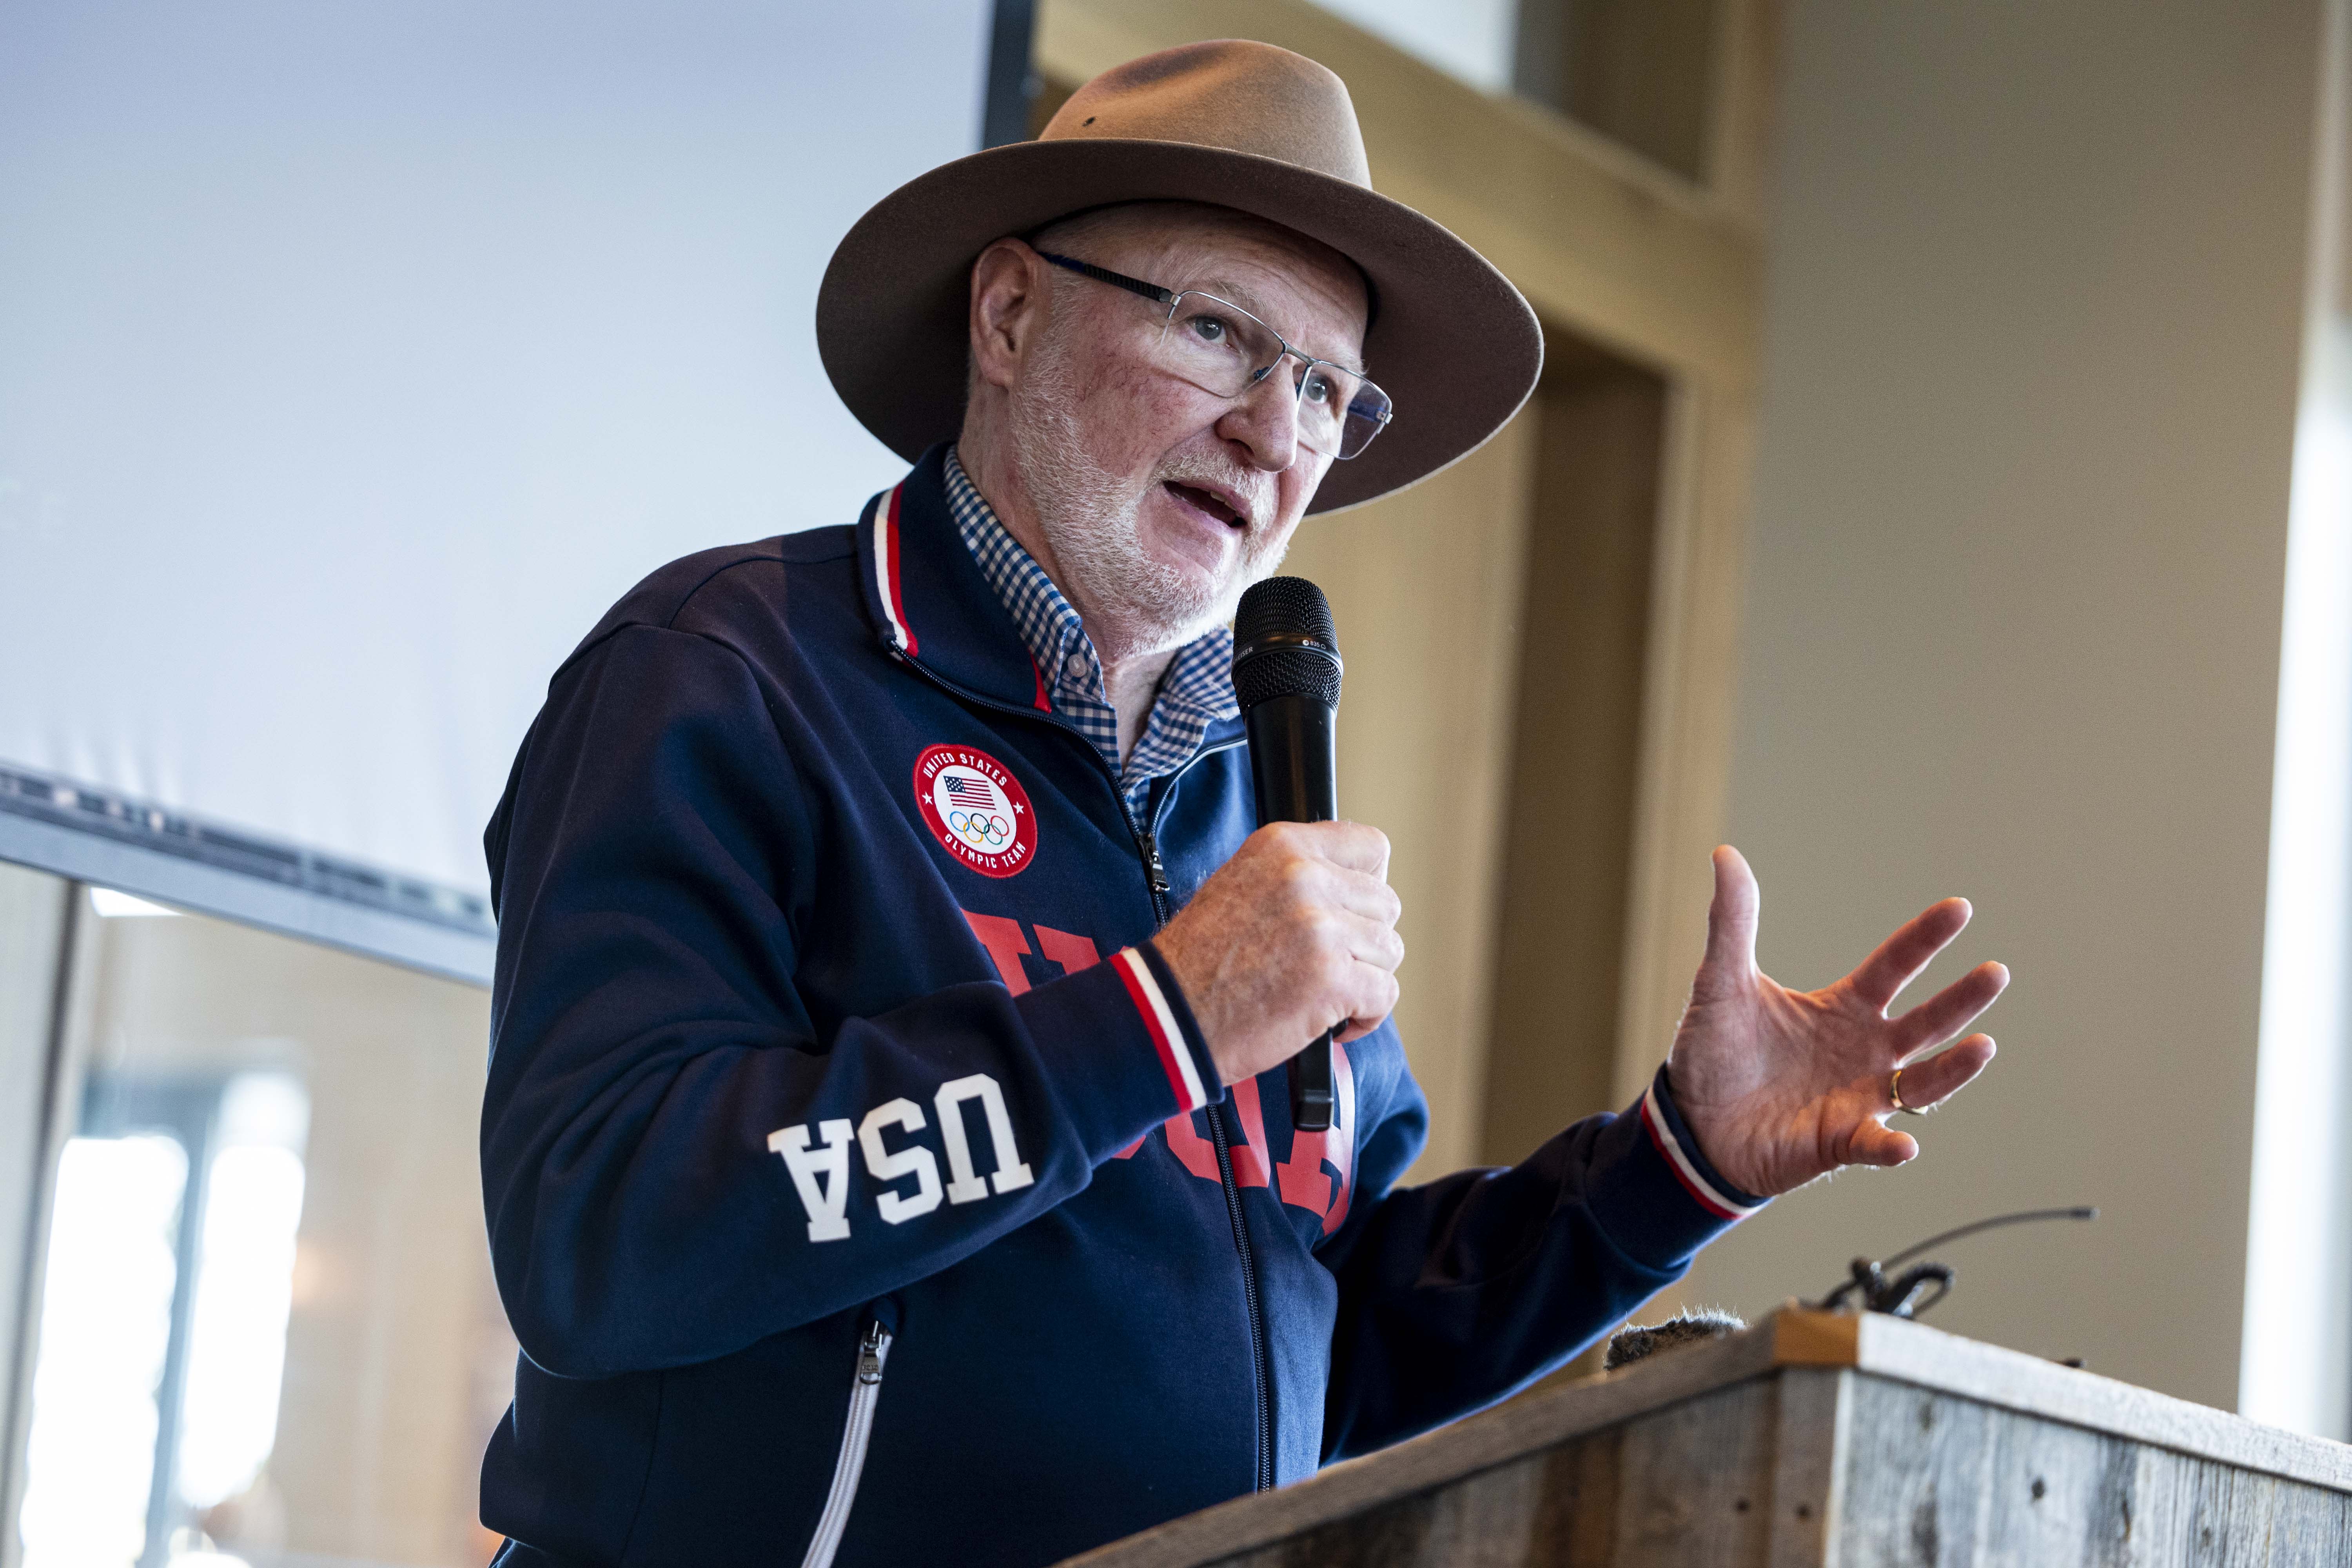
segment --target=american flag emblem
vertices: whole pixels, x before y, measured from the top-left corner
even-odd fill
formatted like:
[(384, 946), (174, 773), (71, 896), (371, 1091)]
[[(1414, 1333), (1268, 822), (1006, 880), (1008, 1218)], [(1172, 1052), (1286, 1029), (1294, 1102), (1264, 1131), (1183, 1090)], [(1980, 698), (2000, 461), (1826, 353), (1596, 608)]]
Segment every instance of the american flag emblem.
[(963, 866), (984, 876), (1001, 878), (1014, 875), (1031, 864), (1037, 848), (1037, 826), (1028, 795), (1020, 780), (990, 756), (968, 747), (937, 745), (927, 748), (916, 761), (914, 782), (919, 811), (938, 842)]
[(996, 790), (992, 784), (983, 779), (950, 773), (942, 782), (943, 790), (950, 804), (969, 808), (986, 810), (997, 810), (999, 803)]

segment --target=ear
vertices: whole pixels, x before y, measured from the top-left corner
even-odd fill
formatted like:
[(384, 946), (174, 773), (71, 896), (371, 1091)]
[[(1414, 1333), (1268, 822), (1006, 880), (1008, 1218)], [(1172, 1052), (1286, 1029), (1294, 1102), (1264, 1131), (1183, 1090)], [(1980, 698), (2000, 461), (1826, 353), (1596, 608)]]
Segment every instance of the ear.
[(1044, 323), (1047, 308), (1047, 266), (1032, 247), (1017, 238), (1006, 237), (992, 242), (976, 260), (971, 270), (969, 325), (972, 368), (978, 382), (1007, 388), (1027, 347)]

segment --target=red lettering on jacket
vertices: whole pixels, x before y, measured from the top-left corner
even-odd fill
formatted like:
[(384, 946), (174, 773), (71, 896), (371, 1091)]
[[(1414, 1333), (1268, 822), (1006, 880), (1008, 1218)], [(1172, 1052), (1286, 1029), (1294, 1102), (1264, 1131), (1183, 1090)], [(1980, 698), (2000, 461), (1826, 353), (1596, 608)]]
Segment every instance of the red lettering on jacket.
[(1032, 951), (1017, 919), (977, 914), (965, 910), (964, 915), (978, 940), (988, 952), (1008, 990), (1014, 995), (1024, 994), (1031, 986), (1020, 959)]
[(1085, 936), (1063, 931), (1039, 924), (1034, 926), (1038, 950), (1045, 959), (1057, 964), (1067, 973), (1076, 973), (1099, 962), (1099, 954), (1094, 942)]
[(1252, 1078), (1232, 1084), (1231, 1089), (1244, 1140), (1231, 1150), (1235, 1184), (1244, 1187), (1270, 1187), (1270, 1168), (1257, 1080)]
[(1192, 1113), (1181, 1113), (1162, 1124), (1169, 1147), (1184, 1168), (1193, 1175), (1211, 1182), (1221, 1182), (1213, 1145), (1195, 1129)]
[[(1289, 1159), (1273, 1166), (1257, 1081), (1250, 1079), (1230, 1086), (1243, 1139), (1229, 1149), (1236, 1185), (1277, 1189), (1282, 1202), (1322, 1216), (1322, 1233), (1330, 1235), (1344, 1222), (1350, 1202), (1357, 1110), (1352, 1068), (1344, 1047), (1333, 1045), (1336, 1100), (1333, 1127), (1327, 1132), (1293, 1132)], [(1038, 924), (1024, 928), (1017, 919), (965, 912), (965, 918), (1011, 993), (1018, 996), (1032, 988), (1021, 959), (1033, 953), (1073, 974), (1100, 962), (1099, 951), (1091, 938)], [(1214, 1148), (1187, 1112), (1170, 1119), (1161, 1128), (1170, 1149), (1182, 1168), (1197, 1179), (1220, 1182)], [(1148, 1134), (1112, 1154), (1118, 1161), (1132, 1158), (1149, 1139)]]

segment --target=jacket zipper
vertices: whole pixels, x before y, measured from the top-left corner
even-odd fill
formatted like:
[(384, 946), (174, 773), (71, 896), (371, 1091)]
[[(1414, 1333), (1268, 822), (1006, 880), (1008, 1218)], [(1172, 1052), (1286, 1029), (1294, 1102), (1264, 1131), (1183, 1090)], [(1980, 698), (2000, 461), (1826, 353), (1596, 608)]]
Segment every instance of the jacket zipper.
[[(1159, 805), (1149, 813), (1149, 824), (1138, 823), (1114, 773), (1092, 742), (1056, 718), (1000, 702), (961, 687), (894, 648), (892, 656), (953, 696), (995, 712), (1053, 725), (1080, 740), (1109, 784), (1136, 845), (1155, 912), (1155, 930), (1171, 920), (1170, 885), (1157, 843), (1156, 827), (1177, 781), (1203, 759), (1243, 744), (1239, 739), (1199, 750), (1160, 784)], [(1253, 1249), (1246, 1229), (1238, 1184), (1233, 1172), (1229, 1138), (1217, 1107), (1212, 1106), (1207, 1116), (1243, 1279), (1253, 1358), (1257, 1440), (1255, 1490), (1273, 1490), (1274, 1466), (1269, 1353), (1265, 1342), (1265, 1315)], [(803, 1568), (828, 1568), (830, 1552), (821, 1561), (813, 1556)]]
[[(1223, 1190), (1242, 1273), (1252, 1352), (1257, 1444), (1255, 1486), (1259, 1492), (1273, 1490), (1275, 1476), (1270, 1356), (1265, 1338), (1264, 1309), (1252, 1245), (1248, 1237), (1238, 1183), (1234, 1173), (1229, 1136), (1220, 1105), (1209, 1108), (1208, 1119)], [(1176, 778), (1212, 750), (1202, 749), (1160, 789), (1160, 806), (1150, 813), (1150, 826), (1136, 830), (1160, 926), (1170, 919), (1166, 900), (1169, 886), (1157, 846), (1156, 828)], [(1213, 749), (1220, 752), (1241, 743), (1237, 741)]]
[(894, 1337), (878, 1319), (869, 1324), (861, 1341), (843, 1438), (826, 1500), (802, 1568), (831, 1568), (857, 1492), (887, 1360)]
[(1159, 851), (1155, 834), (1149, 828), (1137, 825), (1129, 813), (1129, 823), (1143, 861), (1146, 879), (1155, 911), (1155, 929), (1165, 926), (1171, 917), (1168, 898), (1170, 887)]
[(1257, 1457), (1255, 1487), (1260, 1492), (1274, 1489), (1274, 1465), (1271, 1402), (1263, 1310), (1252, 1247), (1247, 1236), (1238, 1186), (1233, 1169), (1229, 1139), (1220, 1106), (1211, 1106), (1208, 1117), (1223, 1193), (1241, 1266), (1251, 1339), (1256, 1408)]

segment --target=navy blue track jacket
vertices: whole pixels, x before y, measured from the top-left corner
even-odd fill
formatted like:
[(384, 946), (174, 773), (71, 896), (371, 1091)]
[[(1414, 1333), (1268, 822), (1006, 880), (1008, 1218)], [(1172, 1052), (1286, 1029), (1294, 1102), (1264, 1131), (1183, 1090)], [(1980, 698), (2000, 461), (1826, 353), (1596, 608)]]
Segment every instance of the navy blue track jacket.
[(1224, 722), (1132, 821), (1102, 755), (1050, 709), (1022, 640), (947, 515), (940, 447), (857, 521), (685, 557), (633, 589), (556, 672), (486, 837), (500, 927), (481, 1155), (495, 1274), (522, 1351), (515, 1402), (486, 1456), (482, 1508), (513, 1565), (801, 1563), (836, 1480), (864, 1345), (889, 1336), (839, 1564), (1036, 1564), (1406, 1437), (1490, 1404), (1555, 1368), (1683, 1271), (1698, 1247), (1754, 1204), (1707, 1169), (1659, 1081), (1631, 1111), (1578, 1122), (1520, 1165), (1394, 1187), (1424, 1142), (1427, 1111), (1391, 1025), (1333, 1053), (1341, 1106), (1330, 1133), (1294, 1132), (1281, 1071), (1223, 1090), (1180, 990), (1149, 940), (1255, 826), (1241, 723)]

